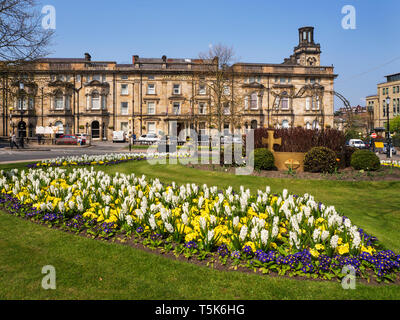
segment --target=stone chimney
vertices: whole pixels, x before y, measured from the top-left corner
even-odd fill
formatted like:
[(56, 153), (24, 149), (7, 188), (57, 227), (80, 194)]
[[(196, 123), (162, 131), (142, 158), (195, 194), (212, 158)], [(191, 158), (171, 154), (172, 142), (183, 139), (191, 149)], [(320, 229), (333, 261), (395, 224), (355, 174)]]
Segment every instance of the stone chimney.
[(91, 55), (89, 53), (85, 53), (84, 56), (85, 56), (85, 60), (87, 61), (91, 61)]

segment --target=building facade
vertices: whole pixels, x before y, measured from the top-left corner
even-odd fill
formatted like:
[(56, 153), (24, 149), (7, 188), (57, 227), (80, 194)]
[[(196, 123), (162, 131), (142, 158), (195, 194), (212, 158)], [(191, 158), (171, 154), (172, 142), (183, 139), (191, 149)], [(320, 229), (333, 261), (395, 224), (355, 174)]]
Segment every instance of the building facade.
[[(84, 58), (73, 59), (65, 58), (53, 58), (41, 59), (19, 68), (3, 70), (1, 74), (2, 90), (0, 97), (1, 112), (0, 135), (9, 136), (13, 131), (19, 136), (36, 137), (36, 127), (57, 126), (60, 134), (86, 133), (95, 140), (111, 140), (113, 131), (131, 132), (138, 136), (148, 133), (169, 134), (172, 122), (177, 122), (178, 132), (188, 127), (207, 134), (216, 126), (212, 123), (210, 114), (215, 112), (212, 88), (216, 77), (211, 70), (219, 68), (218, 60), (191, 59), (147, 58), (133, 56), (131, 64), (118, 64), (113, 61), (92, 61), (90, 54), (86, 53)], [(334, 67), (320, 65), (320, 45), (314, 42), (314, 27), (299, 28), (299, 44), (294, 48), (294, 53), (281, 64), (247, 63), (237, 63), (229, 67), (230, 74), (235, 83), (226, 93), (232, 101), (239, 99), (240, 111), (233, 113), (238, 122), (227, 121), (222, 128), (226, 130), (240, 129), (243, 134), (247, 129), (263, 127), (284, 127), (299, 126), (309, 128), (333, 127), (334, 109)], [(226, 115), (233, 111), (228, 106), (221, 114)]]
[[(400, 115), (400, 73), (399, 73), (386, 76), (387, 81), (377, 85), (377, 95), (371, 95), (366, 97), (366, 101), (367, 107), (373, 108), (374, 112), (374, 127), (384, 129), (386, 130), (387, 126), (387, 120), (389, 115), (389, 121), (395, 117)], [(386, 99), (388, 96), (390, 99), (389, 111), (388, 113), (388, 107), (386, 104)]]

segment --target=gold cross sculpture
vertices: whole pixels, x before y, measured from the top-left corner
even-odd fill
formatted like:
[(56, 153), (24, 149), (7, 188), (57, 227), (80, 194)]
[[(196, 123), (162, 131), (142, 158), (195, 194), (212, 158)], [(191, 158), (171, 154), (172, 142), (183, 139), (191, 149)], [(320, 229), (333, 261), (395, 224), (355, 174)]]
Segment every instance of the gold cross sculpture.
[(274, 148), (273, 148), (275, 144), (280, 145), (282, 144), (282, 138), (275, 139), (274, 136), (274, 130), (268, 130), (268, 139), (264, 138), (262, 138), (262, 143), (264, 144), (268, 144), (268, 149), (272, 152), (274, 153)]

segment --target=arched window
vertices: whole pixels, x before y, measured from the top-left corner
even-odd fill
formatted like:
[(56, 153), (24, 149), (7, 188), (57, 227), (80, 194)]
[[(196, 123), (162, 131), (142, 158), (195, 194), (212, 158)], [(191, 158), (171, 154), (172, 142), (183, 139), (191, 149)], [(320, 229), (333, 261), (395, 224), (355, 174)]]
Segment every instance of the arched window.
[(253, 129), (253, 130), (257, 129), (258, 125), (258, 124), (257, 120), (252, 120), (251, 123), (251, 129)]
[(314, 120), (312, 126), (313, 129), (319, 129), (319, 124), (317, 120)]
[(57, 91), (54, 96), (54, 106), (55, 110), (63, 110), (64, 108), (64, 97), (62, 92), (61, 91)]
[(100, 110), (100, 96), (98, 91), (94, 90), (91, 95), (91, 109), (94, 110)]
[(54, 126), (57, 127), (58, 127), (57, 135), (63, 135), (64, 133), (64, 127), (62, 121), (59, 121), (55, 122)]
[(289, 121), (287, 120), (283, 120), (282, 123), (282, 128), (285, 129), (289, 128)]
[(312, 129), (312, 127), (309, 121), (308, 123), (307, 121), (306, 125), (306, 129), (308, 129), (308, 130)]

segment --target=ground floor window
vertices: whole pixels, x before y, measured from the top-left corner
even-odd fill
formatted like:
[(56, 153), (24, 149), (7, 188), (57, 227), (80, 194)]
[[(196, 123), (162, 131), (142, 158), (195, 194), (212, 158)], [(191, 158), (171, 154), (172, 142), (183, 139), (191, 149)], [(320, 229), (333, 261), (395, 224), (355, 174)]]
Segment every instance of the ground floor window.
[(148, 122), (147, 125), (147, 133), (150, 134), (152, 133), (153, 134), (157, 133), (156, 132), (156, 123), (154, 122)]
[(121, 131), (124, 131), (127, 135), (128, 131), (128, 122), (122, 122), (121, 121), (120, 126)]
[(57, 127), (58, 127), (57, 135), (63, 135), (64, 133), (64, 126), (62, 122), (63, 121), (57, 121), (54, 126)]

